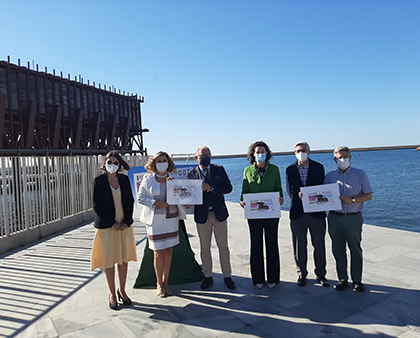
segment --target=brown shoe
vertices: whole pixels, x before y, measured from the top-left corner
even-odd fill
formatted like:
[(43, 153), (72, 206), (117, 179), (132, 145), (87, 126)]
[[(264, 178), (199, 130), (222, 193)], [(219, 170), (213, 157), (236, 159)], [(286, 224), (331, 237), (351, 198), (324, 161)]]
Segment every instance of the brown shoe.
[(165, 292), (165, 288), (162, 284), (162, 287), (161, 285), (157, 285), (157, 296), (161, 298), (164, 298), (166, 296)]
[(169, 287), (168, 285), (164, 285), (164, 290), (166, 295), (168, 296), (172, 295), (172, 291)]

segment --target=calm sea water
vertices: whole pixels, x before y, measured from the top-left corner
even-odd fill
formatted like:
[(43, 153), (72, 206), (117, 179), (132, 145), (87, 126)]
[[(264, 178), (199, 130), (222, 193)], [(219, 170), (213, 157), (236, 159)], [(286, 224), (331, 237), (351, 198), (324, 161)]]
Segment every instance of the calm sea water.
[[(420, 210), (419, 206), (420, 184), (420, 151), (410, 150), (383, 150), (379, 151), (366, 151), (352, 154), (351, 166), (364, 170), (369, 177), (373, 191), (372, 200), (365, 203), (363, 214), (365, 223), (368, 224), (411, 231), (420, 232)], [(239, 202), (244, 168), (249, 164), (246, 158), (230, 158), (228, 159), (213, 159), (212, 163), (224, 166), (233, 185), (233, 192), (226, 196), (226, 200), (233, 202)], [(285, 175), (286, 167), (297, 159), (293, 154), (283, 156), (276, 156), (270, 161), (280, 168), (283, 189), (285, 200), (281, 210), (289, 210), (290, 202), (286, 192)], [(326, 173), (336, 168), (332, 153), (326, 154), (311, 154), (310, 157), (324, 165)]]

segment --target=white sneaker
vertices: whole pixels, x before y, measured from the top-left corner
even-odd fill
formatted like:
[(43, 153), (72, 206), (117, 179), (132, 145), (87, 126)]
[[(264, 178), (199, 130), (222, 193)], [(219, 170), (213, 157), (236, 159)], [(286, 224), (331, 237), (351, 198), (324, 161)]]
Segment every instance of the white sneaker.
[(270, 289), (276, 286), (278, 284), (274, 283), (267, 283), (267, 284)]
[(262, 283), (258, 283), (254, 285), (259, 289), (260, 289), (265, 285)]

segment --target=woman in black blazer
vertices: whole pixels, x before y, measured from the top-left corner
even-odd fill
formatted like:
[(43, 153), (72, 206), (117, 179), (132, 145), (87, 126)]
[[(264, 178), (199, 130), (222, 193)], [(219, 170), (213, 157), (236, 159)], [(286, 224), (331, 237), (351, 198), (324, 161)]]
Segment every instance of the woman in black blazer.
[[(93, 208), (96, 214), (94, 226), (97, 228), (93, 245), (91, 264), (91, 269), (101, 268), (105, 273), (110, 293), (109, 298), (109, 305), (111, 309), (118, 310), (118, 305), (117, 294), (119, 300), (125, 305), (129, 305), (132, 303), (125, 291), (125, 287), (127, 275), (128, 261), (137, 261), (134, 233), (132, 225), (133, 221), (132, 215), (133, 211), (134, 200), (129, 179), (126, 175), (116, 173), (123, 169), (128, 170), (131, 168), (116, 151), (111, 151), (106, 156), (103, 164), (101, 168), (105, 173), (95, 178), (94, 185)], [(115, 290), (115, 264), (118, 264), (118, 271), (119, 289)]]

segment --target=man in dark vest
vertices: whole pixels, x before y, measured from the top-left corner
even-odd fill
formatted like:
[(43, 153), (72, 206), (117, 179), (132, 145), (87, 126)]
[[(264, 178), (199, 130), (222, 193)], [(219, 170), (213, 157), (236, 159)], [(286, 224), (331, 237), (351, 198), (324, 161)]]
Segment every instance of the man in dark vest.
[(286, 177), (287, 193), (291, 199), (290, 212), (289, 217), (292, 236), (294, 254), (298, 275), (297, 285), (301, 287), (306, 286), (306, 279), (308, 274), (307, 267), (307, 233), (309, 228), (312, 244), (314, 248), (314, 252), (315, 274), (318, 282), (325, 287), (330, 287), (326, 276), (326, 255), (325, 251), (326, 217), (325, 212), (304, 213), (301, 198), (300, 187), (319, 185), (324, 184), (325, 173), (323, 165), (313, 160), (309, 159), (310, 149), (308, 142), (299, 142), (295, 145), (294, 149), (297, 160), (286, 169)]

